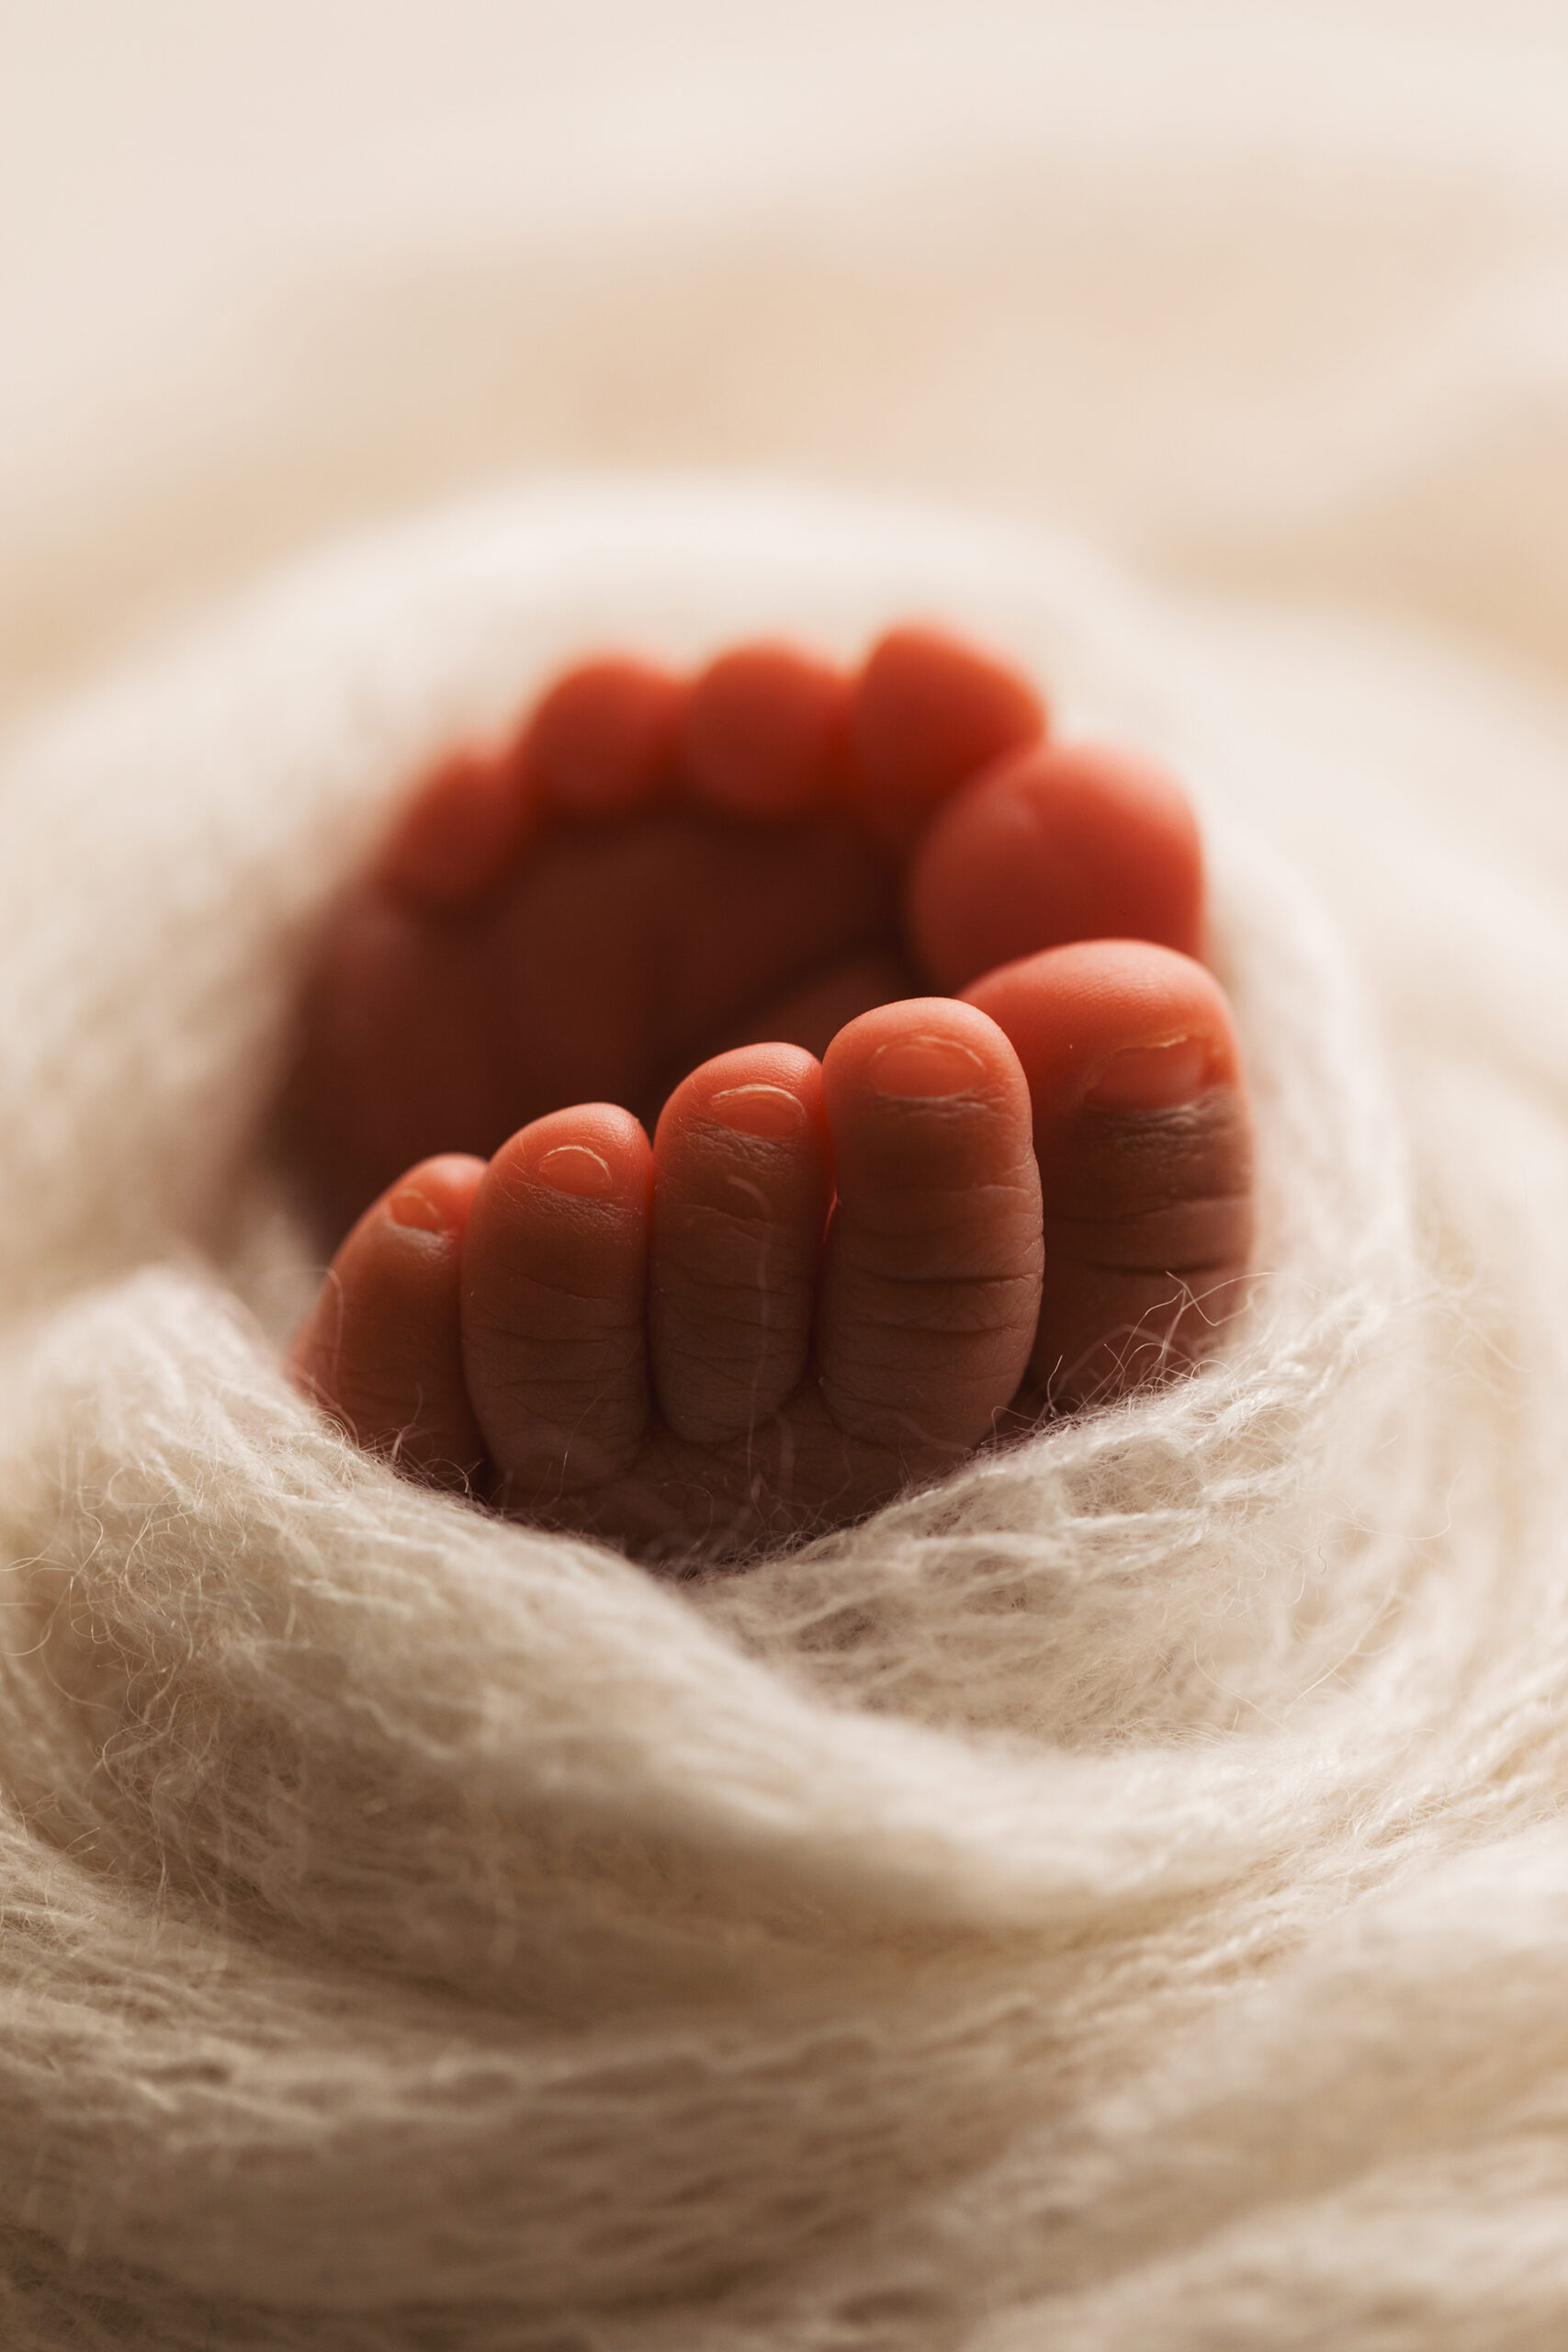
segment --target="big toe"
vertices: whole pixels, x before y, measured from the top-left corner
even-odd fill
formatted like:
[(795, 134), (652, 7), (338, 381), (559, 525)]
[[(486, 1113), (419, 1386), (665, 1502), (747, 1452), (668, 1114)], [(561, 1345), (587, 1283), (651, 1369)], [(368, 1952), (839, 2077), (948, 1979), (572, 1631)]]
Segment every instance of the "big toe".
[(1094, 744), (1039, 743), (998, 759), (942, 806), (919, 844), (906, 881), (906, 929), (917, 962), (937, 986), (957, 991), (999, 965), (1078, 939), (1145, 939), (1193, 956), (1201, 951), (1204, 873), (1199, 831), (1186, 794), (1156, 763), (1136, 752)]
[(1028, 1082), (1043, 1197), (1045, 1259), (1039, 1327), (1029, 1370), (1032, 1401), (1063, 1409), (1102, 1401), (1189, 1369), (1211, 1352), (1243, 1303), (1253, 1228), (1251, 1126), (1238, 1048), (1227, 1000), (1213, 975), (1190, 957), (1138, 940), (1089, 941), (1039, 953), (988, 974), (964, 992), (1010, 1038)]

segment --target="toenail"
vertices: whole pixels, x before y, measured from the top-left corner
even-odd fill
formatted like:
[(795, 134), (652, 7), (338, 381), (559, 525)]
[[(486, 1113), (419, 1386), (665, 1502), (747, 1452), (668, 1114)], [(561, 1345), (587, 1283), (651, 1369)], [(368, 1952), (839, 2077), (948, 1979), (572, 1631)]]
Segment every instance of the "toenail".
[(763, 1081), (719, 1091), (709, 1099), (707, 1110), (721, 1125), (734, 1131), (765, 1139), (785, 1139), (798, 1133), (806, 1125), (807, 1115), (805, 1102), (786, 1089)]
[(968, 1046), (947, 1035), (916, 1035), (897, 1038), (883, 1046), (872, 1056), (869, 1069), (873, 1084), (882, 1093), (908, 1098), (940, 1099), (975, 1091), (985, 1068), (980, 1057)]
[(549, 1150), (540, 1159), (533, 1172), (537, 1180), (558, 1193), (578, 1196), (600, 1196), (614, 1189), (615, 1178), (608, 1160), (589, 1148), (577, 1145), (560, 1145)]
[(450, 1233), (453, 1229), (453, 1220), (450, 1214), (414, 1183), (407, 1182), (398, 1185), (387, 1197), (386, 1211), (390, 1221), (400, 1227), (434, 1233)]
[(1135, 1111), (1171, 1109), (1190, 1101), (1204, 1090), (1210, 1075), (1213, 1051), (1209, 1041), (1201, 1037), (1181, 1036), (1119, 1051), (1105, 1063), (1087, 1088), (1082, 1100), (1094, 1106)]

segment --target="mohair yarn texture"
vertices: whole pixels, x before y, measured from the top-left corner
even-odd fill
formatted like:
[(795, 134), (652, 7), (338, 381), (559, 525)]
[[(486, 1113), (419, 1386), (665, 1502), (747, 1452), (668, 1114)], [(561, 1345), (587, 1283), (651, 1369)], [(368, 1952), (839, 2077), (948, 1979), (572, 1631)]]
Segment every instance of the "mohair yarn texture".
[[(999, 526), (759, 485), (573, 484), (504, 498), (388, 535), (267, 589), (197, 643), (65, 710), (15, 748), (0, 793), (4, 1609), (0, 1681), (0, 2342), (16, 2352), (1283, 2352), (1283, 2346), (1547, 2347), (1568, 2337), (1568, 1587), (1562, 1443), (1568, 1393), (1568, 937), (1545, 865), (1510, 846), (1509, 795), (1568, 774), (1557, 714), (1403, 647), (1255, 616), (1167, 610), (1071, 549)], [(985, 631), (1033, 666), (1071, 729), (1115, 729), (1171, 756), (1197, 793), (1213, 848), (1215, 966), (1235, 995), (1260, 1113), (1263, 1204), (1256, 1299), (1223, 1358), (1188, 1384), (1068, 1422), (750, 1573), (670, 1578), (417, 1489), (348, 1446), (286, 1385), (277, 1348), (314, 1279), (268, 1145), (305, 942), (399, 796), (444, 747), (505, 724), (572, 652), (630, 641), (686, 659), (761, 629), (852, 650), (910, 614)]]

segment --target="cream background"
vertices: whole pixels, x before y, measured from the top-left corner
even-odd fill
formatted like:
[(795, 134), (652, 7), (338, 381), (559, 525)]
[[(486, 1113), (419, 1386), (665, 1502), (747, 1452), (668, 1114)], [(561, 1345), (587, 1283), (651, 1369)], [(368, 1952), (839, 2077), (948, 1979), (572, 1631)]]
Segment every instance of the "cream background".
[(1080, 527), (1141, 564), (1188, 582), (1374, 605), (1483, 633), (1532, 662), (1568, 662), (1568, 8), (1398, 0), (1311, 7), (1260, 0), (976, 0), (558, 5), (356, 0), (5, 0), (0, 21), (0, 675), (11, 709), (272, 560), (362, 518), (525, 471), (610, 464), (741, 465), (932, 492)]

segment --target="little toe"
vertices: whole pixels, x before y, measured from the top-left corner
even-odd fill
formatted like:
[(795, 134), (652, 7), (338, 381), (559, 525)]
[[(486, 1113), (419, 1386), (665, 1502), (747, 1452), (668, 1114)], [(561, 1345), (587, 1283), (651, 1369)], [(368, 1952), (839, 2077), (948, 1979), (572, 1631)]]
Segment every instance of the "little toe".
[(1041, 745), (1002, 758), (960, 789), (937, 813), (911, 862), (906, 886), (906, 927), (912, 953), (938, 987), (958, 990), (998, 966), (1071, 941), (1093, 938), (1145, 939), (1193, 956), (1201, 951), (1204, 885), (1201, 837), (1187, 795), (1156, 763), (1130, 752), (1088, 744)]
[(839, 1430), (897, 1458), (904, 1476), (929, 1475), (985, 1440), (1019, 1386), (1029, 1361), (1037, 1322), (1042, 1261), (1040, 1190), (1032, 1147), (1029, 1094), (1018, 1058), (998, 1025), (970, 1006), (928, 997), (875, 1009), (843, 1030), (826, 1054), (822, 1076), (838, 1183), (819, 1293), (816, 1369), (824, 1401)]
[(525, 732), (523, 752), (532, 787), (543, 804), (563, 816), (589, 819), (627, 815), (655, 803), (671, 785), (685, 688), (678, 679), (656, 665), (628, 657), (612, 657), (577, 665), (559, 678), (537, 704)]
[(1065, 1409), (1101, 1401), (1190, 1369), (1213, 1351), (1243, 1302), (1253, 1227), (1251, 1127), (1237, 1045), (1226, 998), (1213, 976), (1193, 959), (1143, 942), (1098, 940), (1049, 950), (990, 973), (965, 991), (1009, 1035), (1028, 1080), (1043, 1201), (1045, 1262), (1038, 1336), (1030, 1364), (1035, 1402)]
[(465, 1237), (462, 1269), (462, 1336), (468, 1392), (507, 1505), (524, 1508), (611, 1479), (626, 1466), (642, 1441), (648, 1412), (644, 1304), (651, 1159), (647, 1136), (628, 1113), (611, 1105), (591, 1104), (548, 1114), (522, 1128), (494, 1156), (477, 1192)]
[(816, 1279), (831, 1193), (830, 1161), (818, 1066), (810, 1055), (788, 1046), (766, 1045), (732, 1051), (709, 1061), (685, 1080), (665, 1104), (656, 1135), (649, 1319), (654, 1387), (665, 1421), (679, 1438), (714, 1444), (752, 1431), (779, 1409), (805, 1376), (809, 1357)]
[(899, 854), (907, 850), (942, 799), (974, 774), (1010, 751), (1039, 741), (1046, 729), (1046, 713), (1034, 688), (1012, 668), (942, 629), (909, 626), (892, 630), (874, 646), (855, 684), (852, 730), (861, 819), (881, 845)]
[(326, 1283), (290, 1350), (289, 1367), (297, 1385), (336, 1419), (359, 1443), (434, 1485), (466, 1488), (482, 1464), (484, 1447), (466, 1391), (460, 1336), (459, 1271), (463, 1233), (485, 1166), (478, 1159), (447, 1154), (412, 1168), (360, 1218), (337, 1251)]
[(693, 684), (681, 728), (681, 769), (693, 798), (716, 809), (741, 816), (775, 819), (804, 815), (824, 806), (836, 793), (844, 765), (850, 696), (848, 682), (833, 666), (786, 644), (765, 642), (735, 648), (714, 662)]
[(482, 898), (510, 872), (526, 833), (528, 813), (518, 748), (512, 745), (460, 748), (442, 763), (403, 806), (369, 870), (371, 881), (414, 907), (436, 910), (463, 909)]

